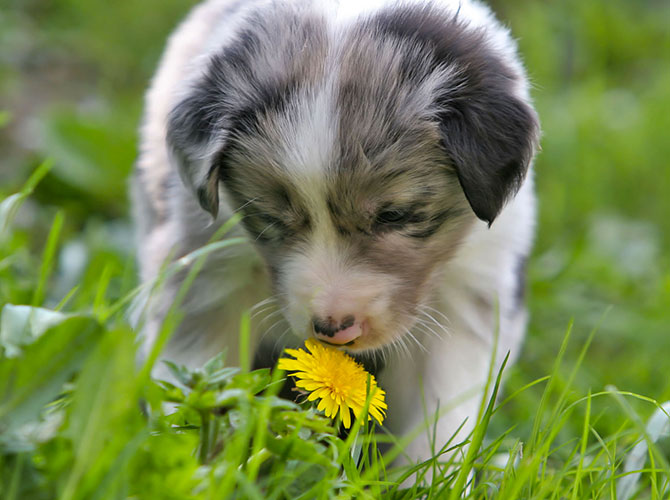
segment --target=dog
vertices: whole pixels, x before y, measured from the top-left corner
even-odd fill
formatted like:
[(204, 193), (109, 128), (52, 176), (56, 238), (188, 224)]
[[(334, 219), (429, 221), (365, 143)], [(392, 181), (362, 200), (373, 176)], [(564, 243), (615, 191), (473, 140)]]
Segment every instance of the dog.
[[(360, 357), (384, 360), (376, 376), (388, 396), (386, 428), (401, 437), (444, 409), (431, 437), (423, 433), (408, 444), (407, 453), (413, 461), (431, 457), (431, 438), (439, 448), (453, 436), (464, 438), (474, 425), (492, 358), (498, 367), (505, 353), (517, 358), (528, 320), (524, 301), (525, 265), (533, 240), (536, 204), (530, 171), (539, 140), (539, 122), (529, 96), (529, 84), (511, 36), (485, 5), (465, 0), (276, 0), (210, 0), (196, 7), (172, 35), (146, 97), (139, 156), (131, 183), (143, 283), (157, 281), (166, 262), (173, 262), (208, 243), (235, 213), (241, 220), (226, 236), (243, 236), (245, 243), (213, 251), (180, 302), (181, 320), (161, 355), (194, 368), (226, 348), (228, 364), (249, 363), (238, 356), (238, 333), (242, 310), (253, 310), (251, 340), (259, 361), (267, 352), (312, 336)], [(188, 273), (184, 271), (169, 276), (146, 305), (143, 326), (145, 349), (150, 349)], [(167, 376), (159, 365), (154, 375)]]

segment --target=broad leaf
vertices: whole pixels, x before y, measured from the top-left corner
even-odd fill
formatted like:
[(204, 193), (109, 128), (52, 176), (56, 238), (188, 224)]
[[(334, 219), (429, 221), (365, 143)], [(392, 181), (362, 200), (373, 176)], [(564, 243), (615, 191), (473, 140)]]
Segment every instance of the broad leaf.
[(0, 356), (0, 432), (10, 432), (37, 419), (43, 407), (60, 394), (64, 383), (77, 373), (99, 339), (103, 330), (100, 324), (90, 316), (78, 314), (64, 314), (33, 307), (7, 305), (3, 308), (0, 335), (6, 356)]

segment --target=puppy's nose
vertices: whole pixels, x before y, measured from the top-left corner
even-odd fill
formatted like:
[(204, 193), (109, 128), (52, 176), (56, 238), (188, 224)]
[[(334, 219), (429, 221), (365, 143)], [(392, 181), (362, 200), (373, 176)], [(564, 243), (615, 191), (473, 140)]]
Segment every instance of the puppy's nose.
[(344, 317), (341, 321), (336, 320), (330, 317), (324, 319), (314, 316), (312, 321), (315, 337), (328, 343), (340, 345), (346, 344), (353, 341), (361, 335), (362, 331), (360, 323), (357, 323), (353, 315), (349, 315)]

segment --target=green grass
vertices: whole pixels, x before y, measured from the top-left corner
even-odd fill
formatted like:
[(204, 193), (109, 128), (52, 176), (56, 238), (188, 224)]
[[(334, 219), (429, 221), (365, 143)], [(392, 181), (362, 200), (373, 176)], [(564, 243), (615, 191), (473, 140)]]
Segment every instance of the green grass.
[[(666, 140), (670, 124), (670, 6), (667, 2), (611, 0), (548, 2), (497, 0), (492, 5), (513, 29), (534, 85), (533, 94), (545, 131), (535, 176), (540, 202), (538, 237), (530, 267), (529, 299), (531, 321), (522, 359), (505, 371), (506, 383), (496, 405), (485, 401), (469, 454), (449, 453), (410, 470), (394, 468), (388, 461), (402, 446), (380, 455), (375, 442), (390, 440), (364, 429), (343, 441), (325, 418), (274, 397), (277, 384), (266, 372), (231, 372), (217, 359), (199, 373), (179, 372), (184, 383), (177, 387), (149, 380), (149, 363), (136, 368), (134, 334), (125, 321), (126, 308), (137, 283), (130, 223), (127, 216), (126, 178), (133, 160), (142, 94), (168, 33), (192, 3), (175, 0), (103, 3), (71, 0), (46, 4), (31, 0), (10, 2), (0, 18), (0, 232), (0, 499), (101, 498), (458, 498), (527, 498), (668, 498), (670, 443), (662, 432), (669, 419), (657, 404), (669, 400), (670, 308), (670, 141)], [(396, 482), (414, 471), (413, 486), (400, 490)], [(175, 402), (177, 413), (165, 415), (163, 401)]]

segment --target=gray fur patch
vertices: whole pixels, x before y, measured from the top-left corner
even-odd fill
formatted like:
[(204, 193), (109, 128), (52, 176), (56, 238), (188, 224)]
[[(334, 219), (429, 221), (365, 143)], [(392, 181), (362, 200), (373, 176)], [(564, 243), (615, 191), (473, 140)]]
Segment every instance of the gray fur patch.
[(307, 9), (288, 5), (274, 4), (271, 8), (249, 15), (247, 28), (237, 34), (235, 41), (213, 56), (202, 79), (195, 84), (192, 92), (175, 107), (170, 114), (167, 133), (168, 143), (179, 164), (182, 177), (195, 191), (203, 208), (213, 213), (218, 202), (214, 186), (222, 179), (226, 188), (239, 200), (238, 176), (230, 171), (235, 168), (228, 160), (227, 154), (241, 137), (267, 134), (268, 130), (259, 126), (259, 121), (275, 113), (281, 113), (300, 92), (314, 83), (323, 73), (322, 61), (327, 45), (325, 34), (325, 19)]
[[(524, 178), (535, 149), (539, 132), (537, 119), (533, 109), (513, 94), (514, 84), (521, 76), (515, 74), (491, 48), (483, 31), (474, 29), (454, 15), (448, 14), (429, 4), (389, 8), (361, 22), (352, 33), (341, 81), (340, 103), (345, 121), (343, 143), (364, 139), (361, 145), (369, 156), (379, 156), (388, 151), (393, 143), (421, 144), (427, 135), (419, 124), (428, 116), (437, 124), (444, 153), (455, 172), (472, 208), (478, 217), (491, 223), (500, 211), (506, 199), (516, 193)], [(435, 88), (430, 88), (436, 79), (439, 83)], [(400, 148), (392, 153), (395, 158)], [(417, 152), (410, 148), (412, 156)]]

